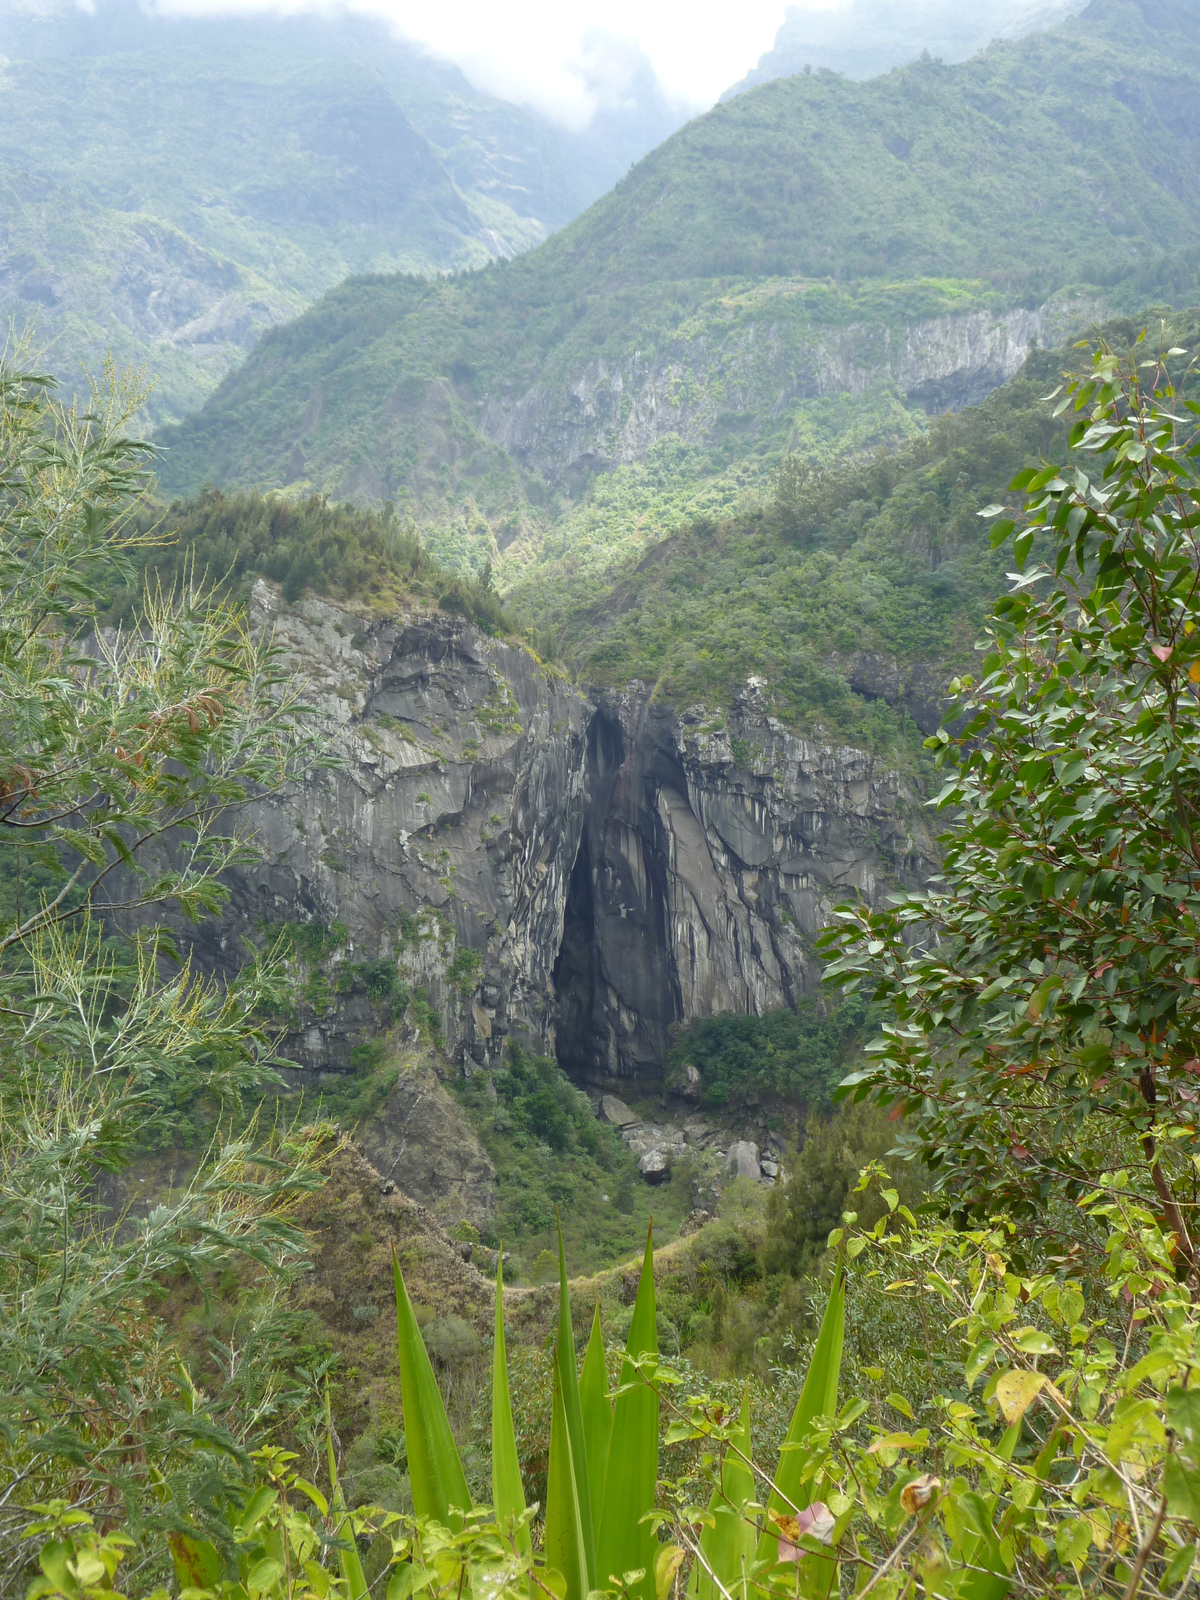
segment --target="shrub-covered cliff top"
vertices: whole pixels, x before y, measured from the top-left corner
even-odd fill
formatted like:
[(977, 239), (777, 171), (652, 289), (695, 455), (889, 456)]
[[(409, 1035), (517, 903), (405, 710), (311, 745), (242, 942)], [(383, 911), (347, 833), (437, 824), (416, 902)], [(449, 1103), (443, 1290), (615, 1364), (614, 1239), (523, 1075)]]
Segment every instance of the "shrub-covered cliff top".
[[(281, 584), (286, 600), (297, 600), (307, 589), (340, 600), (360, 600), (380, 609), (423, 598), (473, 620), (489, 632), (508, 631), (511, 625), (486, 573), (479, 581), (447, 572), (429, 556), (411, 530), (399, 525), (390, 506), (380, 511), (349, 505), (331, 505), (324, 496), (313, 495), (302, 500), (248, 490), (227, 495), (209, 485), (194, 498), (163, 505), (145, 501), (131, 521), (130, 531), (147, 541), (137, 552), (140, 582), (161, 582), (167, 589), (193, 573), (221, 589), (229, 587), (244, 595), (255, 578), (262, 576)], [(135, 607), (136, 593), (128, 589), (111, 595), (110, 620), (120, 621)]]

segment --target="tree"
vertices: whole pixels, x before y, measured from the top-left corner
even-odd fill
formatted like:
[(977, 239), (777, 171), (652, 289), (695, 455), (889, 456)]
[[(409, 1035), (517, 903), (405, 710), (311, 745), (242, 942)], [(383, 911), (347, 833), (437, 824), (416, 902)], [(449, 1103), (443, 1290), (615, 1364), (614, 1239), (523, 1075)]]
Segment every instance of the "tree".
[(1057, 413), (1075, 407), (1072, 468), (1024, 471), (1010, 487), (1027, 498), (1020, 529), (994, 505), (993, 545), (1015, 533), (1013, 588), (992, 609), (979, 677), (950, 685), (958, 701), (931, 744), (948, 776), (934, 803), (952, 818), (941, 879), (875, 913), (860, 905), (842, 906), (824, 940), (831, 983), (871, 988), (893, 1017), (846, 1090), (899, 1107), (908, 1115), (901, 1141), (935, 1171), (937, 1186), (957, 1213), (980, 1213), (999, 1205), (1027, 1214), (1094, 1187), (1107, 1169), (1124, 1166), (1174, 1235), (1183, 1267), (1198, 1268), (1194, 1155), (1200, 1068), (1200, 508), (1200, 407), (1171, 375), (1180, 349), (1147, 360), (1141, 343), (1125, 358), (1099, 346), (1088, 374), (1065, 383)]
[(255, 853), (235, 825), (239, 802), (280, 785), (310, 750), (297, 700), (268, 641), (249, 637), (242, 614), (189, 584), (151, 593), (124, 630), (100, 630), (96, 612), (113, 585), (129, 585), (138, 539), (129, 532), (152, 454), (127, 434), (142, 397), (134, 384), (110, 374), (85, 413), (56, 403), (49, 380), (5, 363), (0, 370), (0, 1140), (0, 1562), (20, 1568), (19, 1537), (36, 1503), (56, 1498), (97, 1513), (171, 1525), (191, 1509), (219, 1506), (246, 1429), (267, 1429), (280, 1412), (280, 1387), (272, 1363), (272, 1294), (265, 1292), (247, 1335), (257, 1371), (225, 1363), (226, 1395), (201, 1396), (182, 1367), (154, 1309), (163, 1291), (186, 1275), (204, 1281), (239, 1259), (276, 1278), (299, 1260), (305, 1244), (287, 1215), (313, 1183), (320, 1133), (219, 1136), (189, 1179), (145, 1208), (105, 1205), (135, 1152), (170, 1136), (196, 1096), (234, 1112), (244, 1092), (272, 1081), (272, 1041), (258, 1020), (278, 984), (270, 965), (253, 966), (223, 989), (192, 971), (154, 921), (169, 903), (194, 920), (222, 902), (222, 869)]
[[(776, 1185), (768, 1196), (766, 1233), (762, 1254), (764, 1270), (802, 1276), (814, 1273), (826, 1252), (828, 1235), (839, 1226), (863, 1168), (883, 1163), (895, 1141), (896, 1130), (877, 1107), (844, 1102), (827, 1118), (809, 1117), (805, 1138), (784, 1182)], [(893, 1161), (889, 1175), (906, 1203), (915, 1206), (920, 1194), (913, 1167)], [(875, 1223), (882, 1204), (873, 1193), (865, 1202), (854, 1201), (859, 1226), (866, 1229)]]

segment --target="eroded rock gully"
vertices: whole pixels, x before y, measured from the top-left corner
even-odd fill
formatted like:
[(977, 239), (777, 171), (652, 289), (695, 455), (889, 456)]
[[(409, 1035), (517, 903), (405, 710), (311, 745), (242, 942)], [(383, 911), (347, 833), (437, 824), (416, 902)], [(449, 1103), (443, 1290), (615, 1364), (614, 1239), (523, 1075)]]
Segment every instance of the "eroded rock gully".
[[(270, 626), (304, 678), (338, 771), (312, 770), (285, 795), (254, 805), (248, 818), (267, 859), (234, 877), (228, 914), (202, 933), (199, 954), (209, 967), (231, 966), (240, 956), (240, 936), (272, 922), (341, 923), (334, 964), (394, 962), (398, 978), (438, 1016), (447, 1056), (469, 1074), (499, 1064), (508, 1039), (553, 1054), (580, 1084), (629, 1090), (659, 1083), (673, 1024), (727, 1010), (759, 1012), (785, 1003), (817, 981), (810, 943), (830, 904), (854, 889), (873, 899), (895, 881), (919, 881), (932, 870), (932, 846), (918, 798), (883, 762), (856, 749), (828, 747), (798, 736), (770, 715), (760, 686), (752, 679), (730, 712), (674, 711), (635, 691), (588, 698), (521, 648), (489, 638), (469, 623), (434, 612), (384, 618), (311, 598), (289, 607), (262, 581), (252, 597), (255, 626)], [(312, 1080), (353, 1067), (356, 1048), (381, 1030), (378, 994), (336, 982), (309, 992), (287, 1051)]]

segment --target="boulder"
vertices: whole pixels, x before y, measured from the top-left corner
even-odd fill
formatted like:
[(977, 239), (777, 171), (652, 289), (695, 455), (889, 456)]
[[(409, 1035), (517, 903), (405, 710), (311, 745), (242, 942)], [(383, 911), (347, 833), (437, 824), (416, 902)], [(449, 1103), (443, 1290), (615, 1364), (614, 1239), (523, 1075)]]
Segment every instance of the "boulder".
[(691, 1099), (699, 1099), (703, 1091), (703, 1084), (700, 1072), (693, 1063), (686, 1063), (682, 1069), (679, 1081), (679, 1090), (685, 1096)]
[(773, 1180), (779, 1176), (780, 1168), (778, 1163), (773, 1160), (767, 1159), (762, 1159), (760, 1163), (761, 1172), (764, 1176)]
[(726, 1159), (727, 1169), (732, 1177), (749, 1177), (757, 1180), (760, 1176), (759, 1147), (753, 1142), (748, 1140), (734, 1141), (729, 1147)]
[(646, 1152), (639, 1160), (639, 1171), (643, 1179), (651, 1185), (660, 1185), (670, 1177), (670, 1161), (668, 1153), (659, 1147)]
[(607, 1094), (602, 1097), (600, 1104), (601, 1119), (616, 1127), (623, 1128), (635, 1125), (641, 1120), (624, 1102), (614, 1095)]

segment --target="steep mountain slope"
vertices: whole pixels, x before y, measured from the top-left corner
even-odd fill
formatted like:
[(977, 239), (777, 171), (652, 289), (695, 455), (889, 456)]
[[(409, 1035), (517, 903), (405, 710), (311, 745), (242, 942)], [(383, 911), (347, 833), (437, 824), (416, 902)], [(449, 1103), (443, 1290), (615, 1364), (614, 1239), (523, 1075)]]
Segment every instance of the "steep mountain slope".
[[(193, 420), (167, 435), (163, 479), (175, 491), (212, 481), (326, 489), (338, 495), (392, 500), (426, 527), (441, 555), (478, 568), (488, 558), (512, 573), (598, 541), (610, 556), (703, 510), (729, 512), (790, 444), (818, 457), (916, 436), (927, 413), (976, 399), (1017, 370), (1032, 342), (1056, 343), (1120, 297), (1129, 274), (1141, 273), (1139, 303), (1154, 292), (1155, 256), (1200, 242), (1200, 42), (1184, 0), (1094, 0), (1086, 14), (1049, 33), (1001, 44), (957, 68), (923, 62), (866, 85), (823, 74), (776, 81), (719, 107), (673, 136), (577, 221), (528, 256), (437, 283), (374, 277), (344, 284), (291, 326), (274, 331)], [(614, 469), (633, 501), (601, 506), (608, 488), (595, 475)]]
[[(73, 381), (80, 363), (95, 368), (109, 349), (121, 362), (144, 361), (159, 380), (149, 411), (157, 421), (193, 409), (266, 327), (296, 314), (333, 283), (362, 270), (429, 273), (478, 264), (536, 245), (610, 185), (628, 163), (604, 142), (563, 135), (533, 115), (475, 92), (459, 72), (361, 20), (219, 18), (181, 23), (147, 15), (131, 0), (109, 0), (91, 16), (70, 5), (6, 10), (0, 24), (0, 116), (0, 310), (19, 324), (34, 318), (55, 370)], [(641, 133), (649, 142), (676, 124), (651, 118)]]

